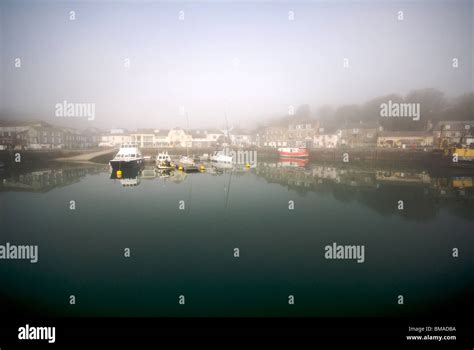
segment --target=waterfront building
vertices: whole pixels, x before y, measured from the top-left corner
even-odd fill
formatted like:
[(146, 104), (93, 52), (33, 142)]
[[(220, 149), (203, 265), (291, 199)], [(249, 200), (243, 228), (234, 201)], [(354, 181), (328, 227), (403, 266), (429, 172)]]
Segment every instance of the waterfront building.
[(98, 147), (98, 146), (101, 141), (102, 131), (99, 129), (93, 127), (89, 127), (81, 132), (82, 136), (84, 136), (84, 142), (85, 140), (84, 148), (94, 148)]
[(100, 143), (101, 137), (101, 131), (92, 127), (81, 132), (75, 129), (58, 127), (45, 122), (40, 121), (38, 122), (11, 122), (0, 125), (0, 144), (2, 148), (13, 149), (27, 149), (31, 150), (50, 149), (81, 149), (95, 147)]
[(340, 129), (340, 140), (339, 145), (345, 147), (374, 147), (377, 142), (378, 132), (382, 131), (378, 124), (379, 123), (355, 123), (351, 124), (347, 124)]
[(312, 147), (314, 135), (315, 135), (320, 124), (316, 121), (309, 122), (296, 124), (289, 124), (288, 129), (288, 144), (293, 147)]
[(60, 128), (55, 127), (50, 124), (43, 122), (39, 122), (30, 124), (25, 132), (24, 137), (28, 149), (59, 149), (64, 148), (65, 135), (64, 131)]
[(218, 141), (222, 141), (223, 137), (223, 133), (219, 134), (214, 131), (211, 133), (206, 130), (192, 130), (189, 132), (192, 138), (192, 147), (199, 148), (211, 148), (217, 146)]
[(78, 130), (70, 128), (62, 128), (63, 136), (62, 143), (62, 147), (60, 148), (69, 149), (82, 149), (86, 148), (87, 141), (86, 140), (86, 136), (82, 135)]
[(439, 121), (433, 129), (434, 145), (437, 148), (444, 148), (450, 146), (459, 144), (464, 145), (469, 145), (474, 142), (474, 121)]
[(174, 128), (169, 131), (168, 136), (168, 141), (170, 146), (173, 147), (192, 147), (192, 138), (191, 134), (186, 133), (186, 131), (180, 128)]
[(159, 148), (165, 148), (170, 147), (169, 139), (168, 137), (170, 130), (166, 129), (161, 129), (159, 130), (155, 130), (154, 135), (154, 147)]
[(225, 134), (223, 131), (216, 129), (207, 129), (206, 132), (208, 142), (212, 143), (216, 145), (220, 145), (224, 143), (225, 141)]
[(102, 135), (101, 140), (102, 145), (114, 147), (119, 146), (122, 144), (131, 143), (131, 136), (123, 133), (108, 133), (110, 134), (106, 134)]
[(425, 148), (433, 146), (433, 134), (428, 132), (422, 131), (390, 131), (386, 132), (379, 132), (377, 140), (377, 147), (388, 148)]
[(0, 127), (0, 149), (25, 149), (27, 146), (27, 130), (20, 130), (16, 128)]
[(238, 129), (235, 129), (231, 131), (230, 138), (232, 146), (238, 147), (241, 148), (247, 148), (255, 145), (255, 139), (251, 133), (250, 132)]
[(155, 130), (151, 129), (139, 129), (134, 132), (130, 134), (130, 137), (131, 143), (137, 144), (142, 148), (150, 148), (154, 147), (155, 139)]
[(288, 146), (288, 128), (279, 126), (270, 126), (265, 129), (263, 137), (263, 147), (270, 147), (275, 148), (280, 147), (284, 147)]
[(316, 148), (335, 148), (338, 146), (340, 138), (340, 131), (332, 133), (321, 133), (314, 135), (313, 140), (313, 147)]

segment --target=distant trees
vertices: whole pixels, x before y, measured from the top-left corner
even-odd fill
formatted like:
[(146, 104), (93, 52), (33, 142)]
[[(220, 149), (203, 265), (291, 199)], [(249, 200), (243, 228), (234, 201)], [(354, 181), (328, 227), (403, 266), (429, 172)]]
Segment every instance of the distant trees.
[[(344, 105), (334, 108), (326, 105), (319, 107), (316, 111), (316, 118), (325, 122), (331, 122), (341, 127), (348, 123), (369, 122), (378, 122), (386, 130), (394, 131), (417, 130), (424, 130), (430, 121), (434, 125), (437, 121), (446, 120), (474, 120), (474, 92), (464, 94), (455, 98), (450, 99), (446, 98), (443, 92), (433, 88), (425, 88), (427, 89), (412, 90), (405, 97), (397, 94), (390, 94), (374, 98), (361, 105)], [(390, 100), (395, 103), (420, 103), (421, 118), (418, 122), (410, 118), (382, 118), (380, 114), (382, 104)]]
[[(293, 115), (287, 115), (264, 124), (259, 125), (259, 129), (263, 129), (265, 125), (281, 126), (314, 120), (319, 120), (332, 129), (355, 123), (379, 123), (386, 131), (412, 131), (425, 130), (429, 123), (434, 124), (442, 120), (474, 120), (474, 91), (454, 98), (447, 98), (443, 92), (433, 88), (426, 88), (411, 91), (404, 96), (397, 94), (392, 94), (376, 97), (362, 104), (351, 104), (334, 107), (329, 105), (320, 106), (312, 113), (310, 106), (306, 104), (299, 106)], [(381, 105), (390, 101), (397, 103), (420, 103), (420, 120), (414, 120), (410, 118), (398, 117), (381, 117)]]

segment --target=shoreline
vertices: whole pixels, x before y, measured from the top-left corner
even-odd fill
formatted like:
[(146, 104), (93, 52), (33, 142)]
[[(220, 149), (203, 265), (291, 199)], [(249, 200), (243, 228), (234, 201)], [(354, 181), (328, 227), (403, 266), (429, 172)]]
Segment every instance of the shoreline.
[[(399, 163), (416, 163), (421, 166), (431, 166), (450, 167), (449, 161), (438, 153), (433, 149), (426, 150), (418, 149), (393, 149), (372, 147), (370, 148), (345, 148), (323, 149), (310, 149), (308, 160), (312, 162), (315, 161), (320, 161), (345, 164), (350, 163), (380, 163), (392, 162)], [(103, 149), (95, 148), (86, 150), (26, 150), (20, 151), (4, 150), (0, 151), (0, 160), (7, 165), (15, 164), (14, 160), (17, 153), (21, 154), (21, 163), (35, 163), (49, 161), (84, 163), (107, 163), (116, 153), (118, 149)], [(145, 156), (156, 156), (158, 152), (166, 151), (171, 155), (201, 155), (205, 153), (211, 154), (216, 149), (212, 148), (191, 148), (187, 150), (183, 148), (143, 148), (141, 153)], [(257, 151), (258, 159), (267, 160), (278, 160), (279, 156), (276, 149), (261, 148), (250, 148), (246, 149), (237, 149), (241, 151)], [(345, 156), (348, 156), (348, 162), (343, 161)]]

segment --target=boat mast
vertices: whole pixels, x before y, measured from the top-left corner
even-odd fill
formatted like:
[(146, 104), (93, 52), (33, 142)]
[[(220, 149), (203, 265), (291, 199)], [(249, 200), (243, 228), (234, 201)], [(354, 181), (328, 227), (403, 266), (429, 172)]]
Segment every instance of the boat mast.
[[(190, 135), (189, 134), (189, 120), (187, 110), (186, 112), (187, 128), (186, 132), (186, 136)], [(188, 142), (186, 139), (186, 155), (189, 159), (189, 151), (188, 146)]]
[(226, 127), (226, 131), (227, 143), (230, 145), (231, 144), (230, 139), (229, 128), (228, 123), (227, 112), (225, 112)]

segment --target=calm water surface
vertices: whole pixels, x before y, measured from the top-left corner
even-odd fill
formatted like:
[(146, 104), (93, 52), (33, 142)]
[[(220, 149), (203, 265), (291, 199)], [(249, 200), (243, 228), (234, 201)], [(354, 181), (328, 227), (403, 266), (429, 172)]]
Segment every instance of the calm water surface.
[[(25, 261), (0, 261), (0, 296), (24, 308), (45, 315), (125, 316), (348, 316), (425, 314), (472, 293), (474, 285), (474, 175), (449, 172), (434, 174), (424, 169), (365, 166), (336, 167), (323, 164), (310, 164), (305, 167), (291, 167), (276, 163), (260, 162), (256, 168), (186, 174), (177, 172), (168, 177), (161, 177), (150, 168), (133, 179), (113, 179), (103, 166), (54, 166), (24, 172), (8, 171), (0, 175), (1, 234), (0, 244), (38, 244), (39, 260), (36, 265)], [(359, 264), (352, 260), (328, 260), (324, 258), (324, 247), (333, 243), (365, 245), (365, 262)], [(459, 247), (459, 259), (452, 258), (453, 247)], [(186, 305), (178, 305), (178, 295), (185, 295)], [(405, 305), (397, 305), (397, 295), (404, 295)], [(131, 248), (131, 258), (124, 258), (124, 248)], [(295, 305), (288, 305), (288, 295), (295, 295)], [(404, 211), (397, 210), (398, 200), (404, 200)], [(69, 295), (75, 295), (77, 304), (69, 305)], [(75, 200), (77, 210), (70, 210), (70, 200)], [(240, 248), (240, 258), (234, 258), (234, 248)], [(288, 210), (288, 201), (294, 201), (294, 210)], [(179, 210), (180, 201), (184, 201), (185, 209)]]

